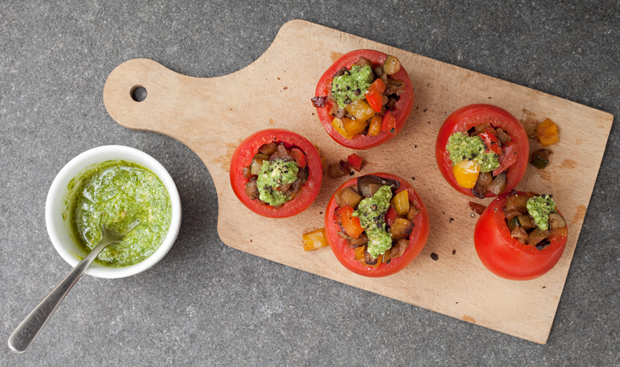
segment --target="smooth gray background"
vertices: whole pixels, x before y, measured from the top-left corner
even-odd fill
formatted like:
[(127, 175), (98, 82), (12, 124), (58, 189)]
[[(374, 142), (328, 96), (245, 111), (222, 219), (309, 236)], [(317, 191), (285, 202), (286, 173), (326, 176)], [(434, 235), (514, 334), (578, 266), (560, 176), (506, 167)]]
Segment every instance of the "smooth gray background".
[(433, 1), (416, 3), (392, 2), (272, 2), (114, 1), (78, 0), (62, 2), (5, 0), (0, 2), (0, 329), (4, 342), (17, 324), (70, 269), (52, 247), (45, 229), (44, 207), (47, 191), (55, 175), (71, 158), (90, 148), (107, 144), (120, 144), (138, 148), (156, 157), (169, 171), (179, 187), (184, 217), (178, 240), (168, 255), (158, 265), (143, 274), (120, 280), (104, 280), (86, 276), (78, 283), (28, 352), (17, 356), (2, 346), (0, 366), (31, 366), (286, 365), (451, 366), (455, 365), (528, 366), (620, 366), (620, 321), (618, 223), (620, 130), (614, 125), (548, 343), (540, 345), (353, 288), (234, 250), (221, 243), (216, 232), (217, 208), (216, 193), (208, 171), (194, 153), (177, 141), (154, 133), (130, 131), (117, 124), (106, 113), (101, 93), (107, 76), (120, 62), (139, 57), (151, 58), (180, 73), (200, 77), (213, 77), (228, 74), (248, 65), (267, 49), (281, 26), (290, 19), (303, 19), (546, 92), (614, 114), (620, 115), (620, 1), (547, 1), (481, 2)]

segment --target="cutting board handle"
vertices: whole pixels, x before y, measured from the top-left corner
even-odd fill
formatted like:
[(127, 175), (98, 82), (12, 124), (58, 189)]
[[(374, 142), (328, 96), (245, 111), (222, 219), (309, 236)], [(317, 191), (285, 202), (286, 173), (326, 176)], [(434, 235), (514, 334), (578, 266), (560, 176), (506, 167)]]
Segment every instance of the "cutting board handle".
[[(194, 149), (196, 143), (193, 138), (198, 136), (215, 135), (222, 132), (223, 127), (215, 121), (210, 121), (215, 105), (219, 109), (226, 108), (227, 102), (216, 94), (218, 84), (227, 77), (213, 78), (196, 78), (179, 74), (150, 59), (132, 59), (121, 64), (113, 70), (106, 81), (103, 92), (103, 98), (107, 111), (115, 121), (126, 128), (158, 132), (173, 137)], [(146, 98), (141, 101), (134, 100), (132, 93), (138, 87), (146, 88)]]

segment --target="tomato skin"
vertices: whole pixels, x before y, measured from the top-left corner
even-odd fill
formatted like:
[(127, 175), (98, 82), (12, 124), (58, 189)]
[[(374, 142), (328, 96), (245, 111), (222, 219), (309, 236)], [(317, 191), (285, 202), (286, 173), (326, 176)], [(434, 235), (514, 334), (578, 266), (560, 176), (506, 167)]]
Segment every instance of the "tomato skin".
[(510, 231), (505, 221), (505, 215), (503, 209), (505, 207), (508, 193), (504, 193), (493, 200), (481, 215), (475, 227), (474, 236), (475, 247), (479, 258), (488, 270), (500, 277), (512, 280), (529, 280), (537, 278), (546, 273), (555, 266), (563, 254), (567, 241), (567, 236), (558, 235), (550, 238), (551, 245), (542, 250), (538, 250), (534, 246), (522, 244), (510, 236)]
[[(397, 134), (404, 126), (411, 112), (414, 102), (414, 94), (412, 85), (409, 76), (403, 66), (399, 72), (391, 75), (392, 78), (404, 80), (406, 85), (405, 91), (400, 95), (400, 99), (396, 104), (392, 112), (396, 121), (395, 124), (395, 131), (392, 133), (381, 132), (376, 136), (369, 136), (357, 135), (351, 139), (347, 139), (336, 131), (331, 124), (333, 117), (329, 113), (331, 109), (332, 105), (330, 101), (326, 102), (324, 107), (317, 108), (317, 113), (323, 127), (333, 140), (346, 147), (359, 150), (368, 149), (384, 143)], [(384, 62), (388, 55), (379, 51), (362, 49), (362, 50), (351, 51), (340, 58), (322, 75), (316, 87), (315, 96), (327, 96), (333, 75), (343, 67), (350, 68), (362, 56), (368, 59), (375, 65), (383, 65)]]
[[(325, 229), (328, 243), (334, 254), (341, 264), (351, 271), (357, 274), (369, 277), (381, 277), (391, 275), (405, 268), (420, 254), (426, 243), (428, 238), (430, 226), (428, 212), (426, 207), (420, 197), (410, 184), (409, 184), (401, 177), (387, 173), (379, 172), (370, 174), (400, 181), (400, 186), (396, 193), (400, 192), (408, 189), (410, 201), (421, 211), (414, 219), (414, 229), (409, 238), (409, 244), (403, 256), (393, 259), (387, 264), (381, 264), (377, 267), (363, 266), (359, 261), (355, 260), (355, 249), (351, 249), (346, 241), (336, 233), (340, 230), (335, 213), (338, 207), (335, 200), (335, 195), (333, 195), (328, 203), (325, 215)], [(349, 186), (357, 186), (357, 178), (353, 178), (342, 185), (335, 192)]]
[[(516, 161), (510, 168), (507, 174), (507, 184), (504, 192), (510, 192), (521, 180), (526, 170), (529, 158), (529, 144), (527, 134), (520, 122), (510, 113), (499, 107), (486, 104), (473, 104), (456, 109), (445, 121), (439, 131), (435, 149), (436, 160), (440, 171), (448, 183), (456, 190), (468, 196), (474, 196), (471, 190), (459, 186), (454, 177), (451, 161), (446, 146), (450, 135), (456, 132), (466, 132), (471, 128), (482, 123), (492, 123), (495, 128), (501, 128), (505, 130), (515, 144), (517, 155)], [(492, 197), (497, 196), (488, 190), (485, 197)]]
[[(235, 194), (244, 205), (254, 212), (262, 216), (273, 218), (281, 218), (293, 216), (300, 213), (313, 203), (319, 192), (322, 183), (323, 169), (319, 153), (312, 143), (300, 135), (283, 129), (265, 129), (251, 135), (240, 144), (233, 154), (230, 167), (230, 175), (231, 185)], [(278, 209), (271, 206), (259, 203), (258, 200), (251, 200), (245, 193), (245, 186), (248, 181), (243, 175), (243, 168), (251, 164), (253, 158), (259, 148), (264, 144), (273, 142), (284, 143), (287, 148), (294, 146), (301, 150), (306, 156), (309, 175), (307, 181), (304, 185), (299, 196), (288, 202)]]

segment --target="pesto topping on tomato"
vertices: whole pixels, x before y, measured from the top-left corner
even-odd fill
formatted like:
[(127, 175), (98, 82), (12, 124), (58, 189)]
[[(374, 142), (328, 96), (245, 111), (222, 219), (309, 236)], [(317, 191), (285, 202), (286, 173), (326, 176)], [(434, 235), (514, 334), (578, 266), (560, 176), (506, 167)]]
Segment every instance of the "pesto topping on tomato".
[(360, 218), (360, 225), (364, 228), (369, 240), (367, 247), (368, 253), (375, 258), (384, 253), (392, 246), (391, 234), (386, 230), (385, 216), (389, 208), (392, 195), (392, 191), (390, 186), (384, 185), (371, 197), (362, 200), (352, 215)]
[(467, 133), (461, 132), (456, 132), (451, 135), (446, 146), (453, 166), (455, 166), (461, 162), (467, 160), (474, 160), (481, 165), (480, 172), (490, 172), (500, 167), (499, 158), (497, 154), (493, 152), (487, 152), (487, 148), (482, 140), (479, 136), (470, 137)]
[(295, 161), (288, 161), (286, 162), (281, 159), (276, 159), (273, 161), (265, 160), (257, 177), (257, 185), (259, 192), (259, 199), (267, 203), (272, 206), (279, 206), (291, 200), (292, 199), (277, 189), (284, 185), (292, 184), (297, 178), (298, 171), (299, 169)]
[(110, 245), (101, 252), (95, 261), (107, 266), (122, 267), (139, 263), (157, 250), (166, 236), (171, 222), (171, 205), (168, 191), (156, 175), (140, 165), (124, 161), (108, 161), (88, 169), (70, 182), (69, 189), (72, 194), (68, 197), (67, 206), (69, 210), (68, 218), (73, 238), (80, 247), (88, 253), (97, 245), (101, 238), (101, 225), (117, 232), (127, 234), (122, 242)]
[(355, 100), (365, 99), (365, 93), (368, 89), (373, 81), (373, 72), (369, 65), (362, 66), (354, 65), (349, 71), (344, 74), (334, 78), (332, 84), (332, 95), (340, 107), (343, 108), (348, 104)]
[(529, 214), (533, 217), (537, 226), (543, 231), (549, 229), (549, 214), (555, 211), (556, 205), (551, 195), (543, 195), (539, 196), (536, 196), (529, 199), (526, 204), (527, 210)]

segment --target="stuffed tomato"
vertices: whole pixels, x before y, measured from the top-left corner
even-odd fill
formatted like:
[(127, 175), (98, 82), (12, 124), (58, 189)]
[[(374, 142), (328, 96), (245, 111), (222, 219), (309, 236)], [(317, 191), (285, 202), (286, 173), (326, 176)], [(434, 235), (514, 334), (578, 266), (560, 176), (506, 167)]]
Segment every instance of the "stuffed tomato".
[(339, 144), (354, 149), (367, 149), (384, 143), (397, 134), (403, 127), (411, 112), (414, 101), (413, 88), (407, 72), (396, 57), (375, 50), (358, 50), (347, 53), (337, 60), (321, 77), (316, 88), (315, 96), (312, 100), (324, 129)]
[(422, 200), (415, 190), (403, 178), (386, 173), (374, 173), (349, 180), (337, 190), (328, 203), (325, 216), (325, 231), (329, 245), (338, 260), (349, 270), (360, 275), (371, 277), (379, 277), (391, 275), (403, 269), (420, 254), (426, 243), (429, 233), (429, 219), (428, 212)]
[(568, 233), (567, 223), (557, 208), (551, 195), (540, 195), (514, 191), (499, 196), (484, 210), (475, 227), (474, 236), (475, 247), (479, 258), (488, 270), (503, 278), (514, 280), (527, 280), (540, 277), (554, 267), (561, 257), (566, 246)]
[(265, 217), (280, 218), (293, 216), (303, 211), (312, 203), (319, 193), (322, 181), (323, 169), (319, 153), (312, 143), (303, 137), (290, 131), (279, 129), (269, 129), (260, 131), (250, 136), (241, 143), (234, 153), (231, 161), (230, 172), (230, 178), (233, 191), (242, 203), (254, 212)]
[(526, 132), (522, 125), (512, 114), (501, 108), (486, 104), (475, 104), (460, 108), (454, 112), (445, 120), (438, 134), (435, 151), (437, 164), (443, 176), (453, 188), (462, 193), (480, 198), (497, 196), (504, 192), (509, 192), (520, 182), (526, 170), (529, 158), (529, 144)]

